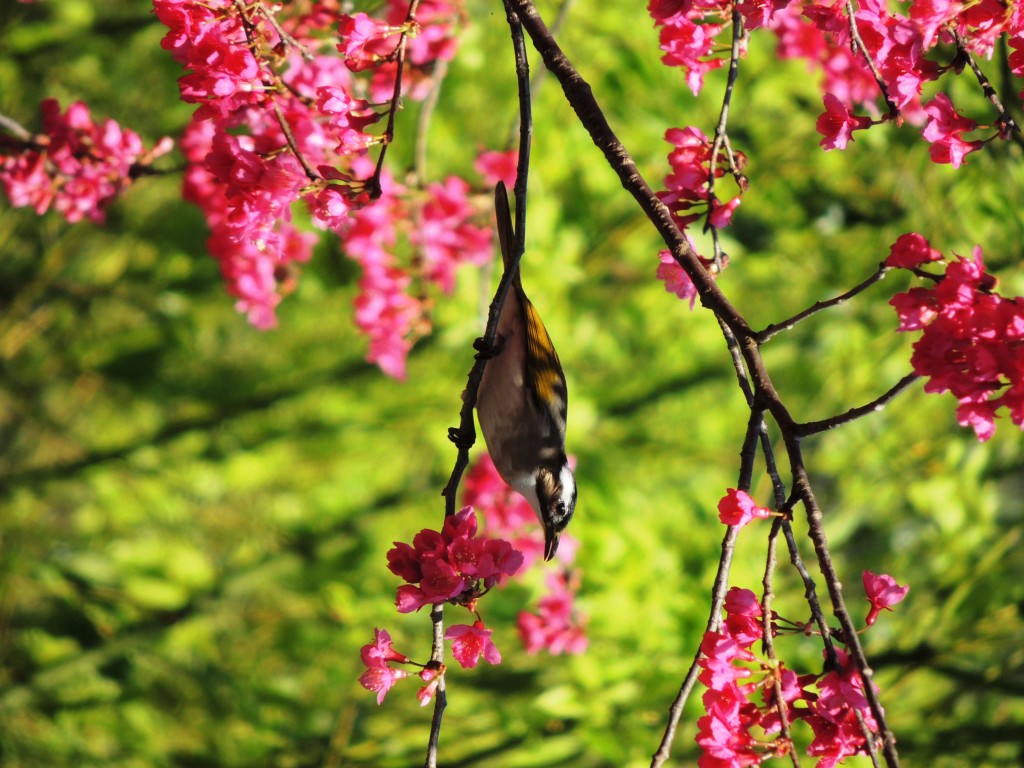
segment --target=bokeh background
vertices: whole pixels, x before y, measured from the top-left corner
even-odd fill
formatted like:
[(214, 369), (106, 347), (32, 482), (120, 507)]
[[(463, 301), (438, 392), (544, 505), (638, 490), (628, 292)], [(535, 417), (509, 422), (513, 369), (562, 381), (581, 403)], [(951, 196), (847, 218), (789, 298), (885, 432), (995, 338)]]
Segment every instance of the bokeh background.
[[(405, 766), (422, 764), (429, 719), (408, 686), (398, 685), (381, 707), (358, 684), (360, 647), (385, 625), (405, 652), (424, 659), (430, 650), (427, 615), (396, 616), (385, 551), (443, 516), (441, 489), (455, 457), (449, 440), (490, 288), (487, 275), (465, 270), (455, 296), (438, 301), (435, 333), (415, 347), (406, 383), (394, 382), (364, 362), (365, 344), (350, 322), (357, 270), (326, 235), (271, 332), (257, 332), (235, 313), (205, 248), (203, 218), (179, 199), (179, 175), (143, 179), (111, 212), (104, 228), (0, 206), (0, 764), (12, 768), (112, 766)], [(526, 279), (560, 351), (571, 389), (568, 448), (578, 457), (581, 597), (591, 648), (579, 657), (528, 656), (519, 649), (514, 616), (542, 593), (540, 572), (486, 599), (485, 610), (505, 663), (470, 671), (451, 669), (441, 753), (446, 766), (643, 766), (657, 747), (669, 704), (700, 638), (721, 536), (714, 503), (736, 479), (745, 415), (720, 333), (710, 315), (674, 299), (655, 278), (658, 243), (549, 80), (538, 90)], [(909, 766), (1002, 766), (1024, 763), (1024, 512), (1020, 433), (1005, 422), (985, 446), (955, 424), (952, 397), (924, 395), (919, 384), (881, 413), (807, 443), (809, 465), (851, 606), (862, 616), (861, 570), (885, 571), (912, 587), (907, 599), (864, 637), (903, 756)], [(770, 40), (754, 36), (733, 106), (732, 141), (750, 157), (751, 188), (725, 237), (733, 263), (719, 282), (755, 327), (780, 319), (864, 279), (903, 231), (921, 231), (946, 253), (982, 245), (1005, 294), (1024, 294), (1019, 266), (1024, 233), (1021, 152), (1000, 142), (957, 171), (931, 164), (918, 130), (910, 124), (867, 131), (845, 152), (823, 153), (813, 126), (821, 98), (803, 64), (776, 62)], [(36, 129), (39, 99), (81, 100), (152, 141), (182, 129), (192, 109), (177, 100), (178, 67), (159, 46), (163, 31), (144, 2), (64, 0), (25, 6), (4, 0), (0, 17), (0, 112)], [(723, 78), (713, 74), (700, 102), (659, 62), (656, 34), (640, 5), (576, 0), (560, 37), (653, 186), (664, 176), (665, 128), (693, 124), (712, 130)], [(874, 398), (909, 370), (909, 348), (886, 301), (908, 281), (893, 274), (858, 300), (801, 325), (765, 350), (774, 379), (798, 420), (822, 418)], [(478, 149), (501, 147), (516, 113), (511, 58), (501, 5), (469, 1), (470, 24), (430, 127), (430, 175), (469, 174)], [(759, 591), (766, 525), (745, 530), (732, 582)], [(789, 637), (779, 651), (806, 670), (820, 669), (820, 645)], [(779, 569), (779, 611), (805, 619), (794, 573)], [(409, 104), (392, 157), (397, 173), (410, 158), (416, 106)], [(694, 765), (695, 697), (676, 745), (676, 765)], [(956, 100), (983, 123), (988, 113), (974, 83), (953, 82)], [(766, 503), (770, 489), (762, 478), (753, 490)]]

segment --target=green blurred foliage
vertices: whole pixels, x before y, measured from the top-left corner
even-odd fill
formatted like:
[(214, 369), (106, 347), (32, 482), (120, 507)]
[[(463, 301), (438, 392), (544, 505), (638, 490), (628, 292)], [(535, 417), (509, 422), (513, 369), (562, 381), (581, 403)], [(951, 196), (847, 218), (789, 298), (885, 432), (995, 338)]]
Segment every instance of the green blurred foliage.
[[(436, 332), (412, 354), (408, 383), (395, 383), (362, 361), (366, 346), (349, 321), (357, 273), (326, 237), (271, 333), (256, 332), (234, 311), (205, 248), (201, 216), (179, 200), (177, 175), (143, 180), (112, 209), (104, 229), (3, 208), (0, 223), (0, 757), (3, 766), (407, 766), (421, 763), (429, 720), (406, 682), (380, 706), (358, 685), (360, 648), (383, 625), (410, 656), (427, 657), (430, 625), (425, 615), (397, 616), (384, 555), (393, 541), (440, 523), (440, 491), (455, 456), (445, 432), (455, 421), (488, 289), (477, 274), (463, 273), (456, 295), (439, 303)], [(441, 760), (448, 766), (643, 766), (657, 745), (667, 709), (700, 639), (721, 536), (714, 503), (735, 480), (745, 415), (719, 331), (709, 315), (678, 302), (655, 279), (657, 239), (577, 124), (554, 82), (544, 81), (537, 95), (526, 281), (559, 347), (572, 391), (569, 448), (577, 457), (581, 499), (576, 523), (591, 650), (576, 658), (529, 656), (517, 650), (514, 616), (541, 593), (540, 575), (488, 597), (483, 606), (505, 660), (498, 668), (451, 670)], [(850, 605), (861, 615), (860, 571), (885, 571), (912, 587), (908, 599), (864, 636), (905, 761), (936, 766), (1004, 766), (1024, 759), (1024, 551), (1020, 435), (1008, 424), (985, 446), (956, 426), (950, 396), (925, 396), (918, 385), (885, 411), (806, 443), (808, 459)], [(913, 125), (872, 129), (841, 154), (817, 149), (815, 83), (798, 64), (779, 64), (756, 35), (733, 103), (732, 142), (750, 157), (751, 187), (726, 238), (733, 262), (720, 284), (756, 327), (781, 319), (866, 277), (902, 231), (921, 230), (941, 249), (966, 254), (979, 242), (1008, 293), (1021, 292), (1022, 163), (1016, 148), (994, 145), (958, 171), (932, 165)], [(66, 1), (28, 5), (6, 2), (0, 18), (0, 111), (32, 127), (40, 98), (79, 99), (153, 140), (181, 129), (191, 110), (177, 100), (178, 68), (158, 45), (163, 32), (144, 3)], [(661, 183), (668, 126), (713, 124), (723, 77), (713, 74), (700, 103), (658, 60), (656, 35), (640, 8), (587, 2), (574, 4), (561, 39), (654, 187)], [(895, 274), (854, 302), (812, 319), (769, 345), (765, 352), (775, 381), (797, 419), (818, 419), (870, 400), (908, 371), (909, 348), (886, 301), (907, 282)], [(430, 129), (431, 174), (468, 173), (478, 147), (502, 147), (516, 112), (505, 17), (496, 6), (474, 2), (463, 52), (453, 64)], [(752, 526), (742, 535), (732, 583), (759, 590), (766, 526)], [(808, 671), (820, 668), (820, 647), (810, 640), (783, 638), (779, 652)], [(780, 611), (803, 619), (799, 581), (783, 566), (777, 584)], [(675, 746), (679, 765), (694, 763), (695, 698)], [(396, 168), (411, 156), (416, 106), (409, 104), (395, 146)], [(959, 98), (983, 117), (987, 106), (968, 82), (954, 84)], [(771, 490), (763, 478), (753, 490), (764, 501)]]

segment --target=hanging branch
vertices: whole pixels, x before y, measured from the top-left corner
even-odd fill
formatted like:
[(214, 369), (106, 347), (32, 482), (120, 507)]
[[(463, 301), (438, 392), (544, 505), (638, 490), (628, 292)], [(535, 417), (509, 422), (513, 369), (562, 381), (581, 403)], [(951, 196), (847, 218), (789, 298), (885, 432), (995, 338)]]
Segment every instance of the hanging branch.
[(395, 82), (390, 105), (386, 127), (380, 139), (381, 149), (374, 173), (365, 184), (371, 199), (377, 200), (382, 193), (380, 181), (388, 148), (394, 137), (394, 129), (396, 117), (400, 104), (402, 84), (409, 31), (416, 23), (415, 16), (420, 0), (411, 0), (401, 34), (394, 53), (396, 64)]
[[(448, 437), (458, 448), (455, 465), (442, 494), (445, 498), (445, 517), (454, 514), (458, 488), (469, 461), (469, 450), (475, 444), (476, 436), (473, 416), (479, 388), (487, 361), (494, 353), (499, 318), (524, 251), (525, 238), (526, 188), (532, 130), (532, 115), (530, 107), (529, 72), (522, 26), (513, 12), (507, 9), (507, 17), (514, 48), (521, 115), (520, 120), (520, 140), (515, 194), (516, 200), (516, 221), (511, 263), (505, 268), (489, 310), (484, 336), (473, 343), (477, 353), (463, 393), (459, 427), (450, 429)], [(436, 768), (440, 729), (447, 702), (443, 675), (436, 692), (425, 767)], [(443, 605), (438, 604), (432, 608), (433, 641), (430, 663), (439, 669), (443, 666), (444, 650)]]
[(967, 44), (962, 35), (953, 30), (953, 36), (957, 49), (957, 56), (960, 60), (965, 61), (975, 76), (986, 98), (998, 112), (996, 124), (1001, 134), (1005, 134), (1011, 138), (1019, 145), (1024, 146), (1024, 138), (1021, 134), (1021, 130), (1007, 109), (1003, 104), (997, 92), (991, 83), (967, 48)]
[(854, 55), (860, 55), (863, 59), (872, 75), (886, 104), (889, 119), (895, 119), (899, 113), (899, 109), (890, 94), (888, 88), (862, 38), (856, 23), (856, 9), (852, 0), (846, 0), (845, 6), (850, 36), (850, 47)]

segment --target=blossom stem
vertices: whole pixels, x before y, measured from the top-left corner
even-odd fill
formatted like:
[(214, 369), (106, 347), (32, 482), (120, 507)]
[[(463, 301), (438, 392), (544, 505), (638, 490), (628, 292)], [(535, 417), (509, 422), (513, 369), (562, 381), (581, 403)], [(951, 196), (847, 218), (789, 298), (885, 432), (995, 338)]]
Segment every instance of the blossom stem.
[[(669, 758), (671, 749), (685, 705), (697, 682), (700, 668), (697, 662), (703, 657), (699, 649), (693, 659), (677, 695), (670, 707), (668, 720), (664, 734), (657, 750), (652, 757), (651, 768), (661, 768)], [(715, 631), (720, 627), (722, 610), (728, 588), (728, 576), (740, 526), (729, 526), (721, 545), (722, 554), (720, 558), (712, 593), (711, 609), (705, 631)]]
[(890, 119), (895, 118), (899, 113), (899, 109), (891, 97), (887, 86), (869, 52), (859, 32), (856, 22), (856, 10), (853, 0), (846, 0), (845, 6), (849, 25), (851, 49), (855, 55), (861, 55), (874, 78), (887, 107)]
[(719, 272), (723, 267), (722, 250), (718, 230), (710, 221), (714, 212), (716, 173), (719, 153), (725, 148), (730, 168), (735, 168), (735, 161), (728, 142), (727, 125), (732, 96), (738, 76), (741, 45), (745, 32), (742, 14), (734, 7), (732, 14), (733, 31), (727, 80), (718, 121), (715, 130), (709, 166), (708, 183), (708, 206), (704, 230), (711, 231), (714, 251), (714, 263)]
[(1022, 137), (1021, 130), (1003, 104), (991, 83), (968, 50), (962, 35), (954, 30), (953, 35), (957, 50), (957, 54), (965, 60), (978, 81), (986, 98), (998, 112), (997, 123), (1001, 135), (1010, 136), (1019, 145), (1024, 146), (1024, 137)]
[(415, 16), (420, 0), (411, 0), (398, 42), (394, 53), (396, 64), (395, 81), (388, 113), (388, 119), (386, 127), (381, 137), (381, 149), (373, 176), (367, 183), (371, 199), (378, 199), (382, 192), (380, 181), (388, 148), (394, 137), (394, 128), (397, 114), (400, 104), (402, 88), (402, 80), (404, 69), (409, 31), (415, 24)]

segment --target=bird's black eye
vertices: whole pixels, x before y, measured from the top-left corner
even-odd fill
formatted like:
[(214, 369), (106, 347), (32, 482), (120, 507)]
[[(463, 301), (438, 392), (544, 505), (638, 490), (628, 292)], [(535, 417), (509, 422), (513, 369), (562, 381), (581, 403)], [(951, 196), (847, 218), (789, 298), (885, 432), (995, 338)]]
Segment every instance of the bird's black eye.
[(559, 516), (565, 515), (566, 510), (566, 506), (564, 502), (560, 501), (556, 505), (556, 511)]

